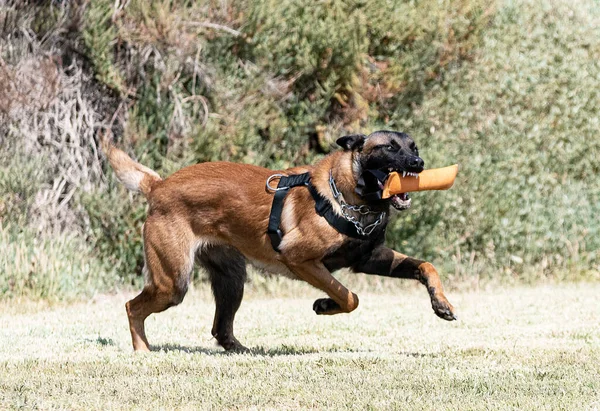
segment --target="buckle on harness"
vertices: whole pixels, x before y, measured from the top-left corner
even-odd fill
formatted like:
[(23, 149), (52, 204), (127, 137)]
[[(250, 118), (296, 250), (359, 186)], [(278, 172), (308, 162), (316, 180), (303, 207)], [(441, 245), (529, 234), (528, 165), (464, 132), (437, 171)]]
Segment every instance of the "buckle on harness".
[(332, 171), (333, 170), (330, 170), (329, 175), (329, 186), (333, 195), (336, 200), (338, 200), (341, 195), (341, 194), (337, 188), (337, 187), (333, 178)]
[[(283, 237), (283, 233), (280, 228), (280, 223), (284, 204), (284, 200), (290, 189), (299, 186), (305, 186), (309, 185), (310, 179), (310, 173), (308, 172), (301, 174), (295, 174), (287, 176), (282, 174), (274, 174), (268, 177), (266, 184), (267, 191), (275, 193), (273, 199), (267, 232), (268, 236), (275, 251), (279, 252), (279, 245), (281, 242)], [(279, 182), (276, 188), (271, 185), (272, 180), (277, 178), (279, 178)]]
[(287, 189), (289, 187), (279, 187), (273, 188), (270, 184), (271, 181), (276, 178), (282, 178), (286, 176), (282, 174), (274, 174), (270, 176), (269, 176), (266, 182), (266, 187), (267, 191), (274, 192)]

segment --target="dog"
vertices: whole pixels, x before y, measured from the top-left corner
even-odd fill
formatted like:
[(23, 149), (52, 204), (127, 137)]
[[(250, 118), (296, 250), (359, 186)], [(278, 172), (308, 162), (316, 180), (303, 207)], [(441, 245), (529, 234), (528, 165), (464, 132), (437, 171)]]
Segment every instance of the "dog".
[[(402, 254), (384, 246), (385, 234), (391, 207), (403, 210), (411, 206), (411, 199), (404, 193), (388, 199), (366, 199), (356, 192), (366, 170), (408, 173), (416, 177), (425, 167), (414, 141), (408, 134), (392, 131), (377, 131), (367, 136), (360, 134), (341, 137), (336, 142), (342, 149), (328, 155), (314, 165), (296, 167), (276, 172), (259, 166), (223, 162), (208, 162), (185, 167), (163, 180), (156, 172), (136, 162), (121, 150), (105, 142), (104, 151), (117, 177), (128, 189), (142, 192), (147, 199), (149, 208), (143, 231), (146, 282), (141, 293), (125, 304), (134, 351), (150, 351), (143, 324), (148, 316), (181, 303), (186, 293), (195, 260), (207, 271), (216, 303), (212, 334), (224, 350), (247, 351), (234, 335), (234, 318), (243, 298), (247, 262), (267, 271), (304, 281), (326, 293), (328, 297), (316, 300), (312, 308), (319, 316), (353, 312), (359, 304), (359, 298), (330, 274), (344, 267), (356, 272), (398, 278), (417, 279), (427, 288), (435, 315), (449, 321), (456, 320), (454, 309), (445, 296), (438, 273), (432, 264)], [(291, 188), (280, 187), (282, 180), (304, 174), (303, 183)], [(273, 198), (285, 190), (285, 198), (276, 205)]]

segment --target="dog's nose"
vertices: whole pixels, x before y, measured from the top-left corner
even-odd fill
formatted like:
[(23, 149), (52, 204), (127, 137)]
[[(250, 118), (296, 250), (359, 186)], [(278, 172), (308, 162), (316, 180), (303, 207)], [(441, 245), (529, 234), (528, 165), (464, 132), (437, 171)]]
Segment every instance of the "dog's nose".
[(416, 157), (416, 156), (409, 160), (409, 167), (414, 168), (424, 169), (424, 162), (420, 157)]

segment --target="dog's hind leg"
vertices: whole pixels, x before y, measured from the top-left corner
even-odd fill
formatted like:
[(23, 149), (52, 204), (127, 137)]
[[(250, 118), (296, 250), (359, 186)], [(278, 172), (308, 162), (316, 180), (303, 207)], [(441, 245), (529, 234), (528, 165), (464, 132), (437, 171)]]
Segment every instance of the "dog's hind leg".
[(193, 267), (195, 253), (199, 243), (190, 235), (185, 236), (185, 227), (177, 227), (171, 222), (165, 223), (149, 218), (144, 227), (144, 240), (146, 285), (138, 296), (126, 303), (126, 310), (128, 316), (134, 351), (149, 351), (150, 349), (145, 333), (144, 321), (151, 314), (163, 311), (170, 307), (181, 303), (187, 291), (191, 271)]
[(208, 272), (216, 304), (215, 315), (212, 330), (212, 334), (225, 350), (244, 351), (248, 350), (234, 337), (233, 326), (235, 315), (242, 301), (246, 276), (246, 262), (242, 254), (233, 247), (216, 245), (208, 247), (201, 252), (199, 256), (200, 263)]

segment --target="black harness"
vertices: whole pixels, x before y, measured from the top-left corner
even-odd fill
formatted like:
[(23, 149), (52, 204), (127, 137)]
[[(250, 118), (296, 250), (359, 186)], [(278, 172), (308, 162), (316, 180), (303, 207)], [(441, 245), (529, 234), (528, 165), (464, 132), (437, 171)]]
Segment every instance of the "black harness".
[[(325, 218), (330, 225), (340, 233), (353, 238), (365, 239), (369, 236), (359, 233), (356, 225), (345, 219), (334, 212), (333, 207), (330, 201), (319, 193), (311, 183), (311, 177), (309, 172), (301, 174), (286, 176), (279, 174), (272, 175), (267, 181), (267, 189), (275, 192), (272, 205), (267, 232), (272, 244), (274, 250), (279, 252), (279, 246), (283, 238), (283, 234), (280, 228), (280, 222), (284, 204), (284, 200), (291, 188), (301, 186), (307, 186), (315, 202), (315, 209), (318, 215)], [(271, 180), (278, 177), (280, 179), (276, 189), (272, 188), (269, 184)]]

